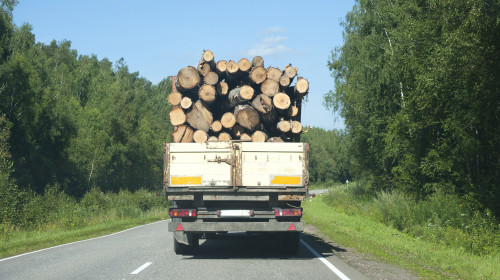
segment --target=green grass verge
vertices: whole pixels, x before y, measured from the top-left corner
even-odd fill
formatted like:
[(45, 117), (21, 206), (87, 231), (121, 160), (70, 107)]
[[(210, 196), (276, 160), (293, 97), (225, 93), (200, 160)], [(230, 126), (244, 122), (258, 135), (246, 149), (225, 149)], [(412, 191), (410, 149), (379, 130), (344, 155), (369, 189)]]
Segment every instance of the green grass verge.
[(427, 279), (500, 279), (500, 256), (479, 256), (473, 255), (460, 248), (451, 248), (411, 237), (393, 228), (366, 218), (339, 213), (323, 202), (323, 197), (315, 197), (312, 202), (304, 202), (304, 221), (315, 226), (332, 240), (347, 247), (353, 248), (358, 251), (372, 255), (385, 262), (397, 265), (416, 272), (421, 277)]
[(163, 211), (156, 211), (141, 215), (141, 217), (117, 219), (103, 219), (99, 222), (75, 229), (60, 228), (52, 226), (47, 226), (46, 228), (37, 230), (25, 230), (19, 231), (7, 238), (0, 238), (0, 258), (4, 258), (45, 248), (87, 239), (102, 236), (137, 226), (161, 220), (168, 218), (168, 213), (166, 209)]

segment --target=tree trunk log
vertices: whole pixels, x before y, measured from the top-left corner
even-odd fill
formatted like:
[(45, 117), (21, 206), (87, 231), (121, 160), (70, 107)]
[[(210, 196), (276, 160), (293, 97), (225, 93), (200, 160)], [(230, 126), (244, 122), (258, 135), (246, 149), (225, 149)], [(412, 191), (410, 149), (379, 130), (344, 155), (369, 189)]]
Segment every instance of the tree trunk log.
[(294, 89), (294, 93), (300, 98), (301, 98), (307, 94), (309, 89), (309, 84), (307, 80), (301, 77), (298, 77)]
[(203, 143), (207, 142), (208, 138), (208, 134), (205, 131), (201, 130), (196, 130), (193, 135), (193, 139), (195, 143)]
[(183, 126), (177, 126), (174, 128), (174, 132), (172, 134), (172, 138), (174, 143), (191, 143), (193, 140), (193, 131), (190, 127), (186, 125), (181, 125)]
[(238, 61), (239, 70), (244, 73), (249, 71), (250, 70), (252, 66), (251, 62), (248, 59), (244, 58), (243, 58)]
[(186, 121), (186, 115), (181, 107), (174, 107), (169, 113), (169, 115), (170, 121), (173, 126), (178, 126), (184, 124)]
[(269, 113), (273, 108), (273, 106), (272, 99), (266, 95), (262, 94), (259, 94), (252, 102), (252, 106), (260, 113), (265, 114)]
[(218, 73), (210, 71), (204, 77), (204, 83), (210, 85), (214, 86), (218, 83), (219, 79)]
[(298, 116), (299, 111), (298, 107), (294, 106), (290, 106), (288, 110), (287, 114), (290, 118), (294, 118)]
[(269, 67), (267, 70), (267, 79), (269, 79), (273, 80), (277, 82), (279, 82), (279, 80), (282, 75), (282, 71), (279, 69), (275, 67)]
[(231, 60), (227, 63), (226, 68), (226, 72), (229, 77), (232, 77), (238, 74), (239, 70), (239, 66), (235, 61)]
[(202, 77), (206, 76), (211, 70), (211, 68), (210, 64), (206, 62), (200, 61), (197, 67), (198, 71)]
[(187, 110), (191, 107), (193, 103), (191, 98), (187, 97), (183, 97), (180, 103), (181, 108), (185, 110)]
[(236, 88), (230, 91), (228, 98), (231, 107), (233, 107), (237, 105), (238, 104), (249, 101), (253, 98), (254, 93), (254, 89), (247, 85), (245, 85), (239, 88)]
[(300, 122), (298, 121), (292, 121), (291, 124), (291, 132), (295, 134), (298, 134), (302, 132), (302, 126)]
[(199, 98), (208, 104), (210, 104), (214, 102), (216, 98), (216, 91), (214, 86), (206, 84), (205, 84), (201, 86), (199, 90)]
[(221, 81), (224, 77), (225, 79), (227, 68), (227, 61), (225, 60), (219, 60), (216, 64), (215, 70), (218, 75), (219, 75)]
[(190, 66), (183, 68), (178, 72), (177, 77), (175, 83), (177, 89), (181, 92), (186, 92), (193, 89), (199, 85), (201, 81), (201, 78), (199, 73), (194, 67)]
[(199, 100), (194, 103), (192, 110), (186, 114), (187, 117), (187, 121), (193, 128), (201, 130), (208, 132), (213, 121), (213, 116), (210, 110), (207, 109), (203, 104), (201, 100)]
[(279, 84), (281, 88), (286, 89), (288, 86), (289, 88), (290, 82), (291, 84), (291, 79), (285, 74), (283, 74), (280, 78), (279, 80)]
[(292, 65), (290, 64), (285, 67), (284, 72), (290, 79), (290, 80), (294, 80), (292, 79), (297, 75), (297, 71), (298, 71), (297, 67), (292, 67)]
[(240, 140), (243, 141), (251, 142), (252, 140), (251, 136), (249, 135), (250, 134), (244, 133), (240, 136)]
[(274, 137), (270, 138), (266, 141), (269, 142), (275, 142), (273, 143), (280, 142), (278, 143), (286, 142), (280, 137)]
[(219, 141), (218, 137), (216, 136), (210, 136), (207, 141), (210, 142), (215, 142)]
[(282, 133), (288, 133), (291, 129), (291, 125), (290, 121), (284, 120), (282, 120), (277, 123), (277, 129)]
[(227, 113), (224, 113), (221, 119), (221, 123), (224, 128), (232, 128), (236, 123), (236, 118), (234, 114), (230, 112), (225, 112)]
[(255, 109), (249, 105), (239, 105), (235, 107), (234, 114), (238, 123), (239, 124), (244, 127), (250, 131), (252, 131), (260, 124), (260, 120), (259, 115)]
[(279, 90), (279, 86), (278, 82), (270, 79), (266, 79), (261, 85), (261, 92), (266, 95), (270, 97), (272, 97), (277, 94)]
[(202, 57), (202, 61), (206, 62), (210, 62), (209, 63), (214, 61), (214, 54), (209, 50), (204, 50), (203, 53)]
[(182, 98), (182, 94), (178, 92), (171, 92), (168, 97), (168, 103), (173, 106), (178, 106), (181, 102)]
[(228, 141), (232, 140), (232, 139), (230, 134), (225, 132), (221, 132), (218, 137), (218, 140), (221, 141)]
[(223, 81), (220, 81), (216, 86), (216, 91), (218, 95), (223, 96), (227, 96), (229, 87), (227, 83)]
[(264, 66), (264, 61), (262, 57), (260, 56), (255, 56), (252, 60), (252, 67), (257, 67)]
[(252, 69), (249, 75), (250, 81), (257, 85), (258, 85), (265, 81), (267, 77), (267, 72), (265, 68), (261, 66), (257, 66)]
[(221, 131), (222, 129), (222, 125), (221, 121), (217, 120), (213, 122), (211, 126), (211, 130), (215, 133), (217, 133)]
[(252, 142), (266, 142), (268, 138), (267, 134), (265, 132), (258, 130), (254, 132), (251, 137)]
[(290, 98), (287, 94), (283, 93), (277, 93), (273, 98), (273, 103), (274, 107), (280, 110), (286, 110), (290, 107), (291, 103)]

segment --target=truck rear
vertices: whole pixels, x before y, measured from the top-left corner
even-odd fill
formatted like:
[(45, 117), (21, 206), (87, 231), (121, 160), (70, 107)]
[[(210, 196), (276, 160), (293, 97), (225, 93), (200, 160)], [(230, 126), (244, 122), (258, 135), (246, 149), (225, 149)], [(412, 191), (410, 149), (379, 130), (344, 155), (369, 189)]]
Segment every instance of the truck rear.
[(177, 254), (189, 254), (198, 246), (200, 238), (209, 238), (216, 235), (231, 232), (262, 233), (274, 233), (278, 236), (282, 253), (295, 254), (299, 246), (300, 234), (303, 230), (301, 202), (306, 198), (308, 187), (308, 144), (295, 142), (285, 143), (222, 141), (199, 143), (164, 143), (164, 189), (167, 199), (173, 203), (169, 212), (171, 219), (167, 229), (174, 233), (174, 249)]

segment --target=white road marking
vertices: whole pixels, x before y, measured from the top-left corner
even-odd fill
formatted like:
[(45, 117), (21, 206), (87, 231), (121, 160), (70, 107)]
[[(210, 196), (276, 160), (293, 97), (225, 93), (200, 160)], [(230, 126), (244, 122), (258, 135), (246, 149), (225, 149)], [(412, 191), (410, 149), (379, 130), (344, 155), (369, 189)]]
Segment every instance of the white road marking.
[(142, 227), (159, 223), (169, 221), (170, 219), (166, 220), (164, 220), (134, 227), (118, 232), (102, 236), (84, 240), (63, 244), (43, 249), (18, 255), (2, 259), (0, 259), (0, 262), (6, 261), (12, 259), (28, 255), (52, 249), (65, 246), (84, 242), (99, 239), (104, 238), (115, 235), (135, 229)]
[(131, 273), (132, 274), (138, 274), (143, 270), (152, 264), (152, 262), (147, 262), (141, 266)]
[(301, 238), (300, 242), (310, 251), (322, 262), (339, 277), (343, 280), (350, 280), (350, 279), (332, 264), (324, 258), (308, 244), (303, 240)]

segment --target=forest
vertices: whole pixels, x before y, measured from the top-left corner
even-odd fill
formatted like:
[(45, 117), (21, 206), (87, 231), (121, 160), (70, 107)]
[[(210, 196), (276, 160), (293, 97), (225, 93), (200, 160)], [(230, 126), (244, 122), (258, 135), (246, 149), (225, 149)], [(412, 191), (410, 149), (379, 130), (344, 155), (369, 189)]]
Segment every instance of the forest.
[(382, 191), (398, 190), (419, 200), (424, 199), (438, 191), (459, 196), (464, 203), (471, 204), (477, 209), (493, 211), (497, 218), (500, 214), (500, 0), (471, 1), (467, 0), (441, 1), (400, 0), (392, 1), (378, 1), (358, 0), (342, 22), (344, 43), (332, 51), (328, 64), (335, 81), (335, 89), (324, 96), (326, 105), (343, 116), (351, 141), (351, 151), (353, 158), (350, 171), (358, 177), (368, 181), (372, 189)]

